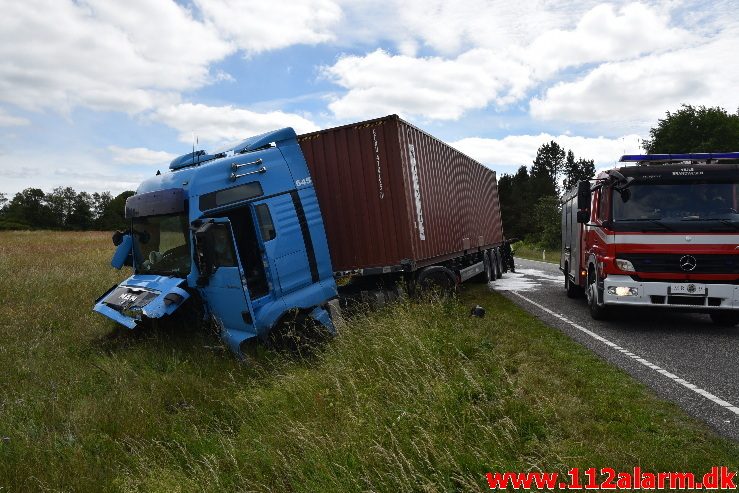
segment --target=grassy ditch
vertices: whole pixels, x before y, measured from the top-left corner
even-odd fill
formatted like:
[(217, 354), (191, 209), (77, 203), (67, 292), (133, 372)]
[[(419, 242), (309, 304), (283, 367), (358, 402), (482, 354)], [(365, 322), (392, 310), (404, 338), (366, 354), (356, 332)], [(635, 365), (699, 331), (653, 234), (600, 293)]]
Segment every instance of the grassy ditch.
[[(456, 301), (408, 302), (353, 318), (339, 337), (320, 347), (316, 355), (302, 358), (257, 349), (245, 364), (234, 360), (213, 335), (189, 332), (124, 331), (89, 310), (95, 298), (123, 276), (106, 266), (111, 252), (109, 235), (94, 233), (0, 232), (0, 491), (468, 491), (486, 489), (484, 474), (489, 471), (565, 471), (571, 467), (609, 467), (628, 470), (639, 464), (644, 470), (706, 472), (713, 464), (739, 468), (739, 445), (720, 439), (672, 405), (656, 399), (641, 385), (483, 286), (469, 287)], [(489, 310), (485, 319), (470, 318), (469, 307), (478, 303)]]
[(560, 254), (559, 249), (551, 250), (543, 249), (537, 245), (521, 241), (513, 244), (514, 257), (518, 257), (528, 259), (549, 262), (547, 263), (559, 264)]

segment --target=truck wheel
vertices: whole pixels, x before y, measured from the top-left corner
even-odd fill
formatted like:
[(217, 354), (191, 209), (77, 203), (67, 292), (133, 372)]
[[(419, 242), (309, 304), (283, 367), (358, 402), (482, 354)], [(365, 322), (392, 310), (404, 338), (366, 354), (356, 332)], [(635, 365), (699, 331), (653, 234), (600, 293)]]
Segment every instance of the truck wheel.
[(421, 291), (428, 292), (437, 292), (443, 295), (448, 295), (456, 292), (457, 284), (456, 274), (448, 268), (441, 266), (431, 266), (422, 270), (418, 275), (416, 282)]
[(495, 263), (497, 267), (497, 279), (503, 278), (502, 277), (502, 275), (505, 271), (504, 265), (503, 265), (501, 257), (501, 253), (499, 249), (495, 249), (494, 251), (494, 255)]
[(487, 252), (483, 252), (483, 272), (473, 278), (474, 282), (484, 283), (488, 283), (494, 280), (494, 275), (492, 271), (492, 267), (490, 258)]
[(485, 270), (483, 276), (484, 281), (486, 284), (492, 282), (496, 279), (496, 270), (493, 264), (493, 261), (488, 250), (483, 253), (483, 258), (484, 266)]
[(608, 315), (608, 309), (604, 306), (599, 306), (597, 302), (597, 282), (595, 274), (591, 269), (588, 278), (588, 285), (586, 289), (586, 295), (591, 316), (595, 320), (602, 320), (606, 319)]
[(730, 327), (736, 326), (739, 322), (739, 313), (731, 312), (720, 312), (714, 312), (709, 314), (713, 323), (719, 326)]

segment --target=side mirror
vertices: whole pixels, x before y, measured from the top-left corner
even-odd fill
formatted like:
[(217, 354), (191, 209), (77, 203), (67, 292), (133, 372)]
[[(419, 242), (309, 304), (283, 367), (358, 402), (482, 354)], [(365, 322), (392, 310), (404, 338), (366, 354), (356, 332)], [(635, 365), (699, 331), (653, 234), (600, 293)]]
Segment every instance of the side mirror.
[(577, 198), (577, 210), (589, 210), (591, 205), (591, 187), (589, 181), (581, 181), (578, 183)]
[(118, 237), (114, 236), (114, 242), (118, 241), (116, 250), (111, 261), (111, 266), (119, 270), (125, 265), (132, 266), (132, 255), (133, 241), (130, 234), (122, 234), (117, 232)]
[(577, 212), (577, 222), (583, 224), (585, 224), (589, 222), (590, 216), (590, 211), (588, 210), (580, 210), (578, 211)]

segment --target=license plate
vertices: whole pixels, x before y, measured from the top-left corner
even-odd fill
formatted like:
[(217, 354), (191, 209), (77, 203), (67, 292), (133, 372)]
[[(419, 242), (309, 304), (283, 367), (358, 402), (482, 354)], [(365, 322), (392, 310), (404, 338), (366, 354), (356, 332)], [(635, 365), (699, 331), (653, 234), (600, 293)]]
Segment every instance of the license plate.
[(689, 283), (680, 283), (678, 284), (670, 284), (670, 290), (671, 294), (699, 295), (705, 295), (705, 285), (701, 284)]

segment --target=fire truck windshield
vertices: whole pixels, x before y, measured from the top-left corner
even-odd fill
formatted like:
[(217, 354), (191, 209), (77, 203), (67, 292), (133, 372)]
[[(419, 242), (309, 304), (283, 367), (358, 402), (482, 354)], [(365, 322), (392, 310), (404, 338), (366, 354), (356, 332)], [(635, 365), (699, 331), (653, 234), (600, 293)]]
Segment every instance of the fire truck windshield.
[(681, 231), (698, 231), (739, 230), (739, 182), (715, 182), (705, 181), (693, 183), (680, 182), (666, 183), (633, 183), (628, 189), (628, 193), (613, 192), (612, 201), (612, 216), (614, 229), (621, 231), (655, 229)]
[(144, 274), (174, 275), (180, 277), (186, 276), (190, 271), (190, 239), (187, 217), (186, 213), (139, 217), (134, 217), (133, 222), (134, 258), (136, 272)]

